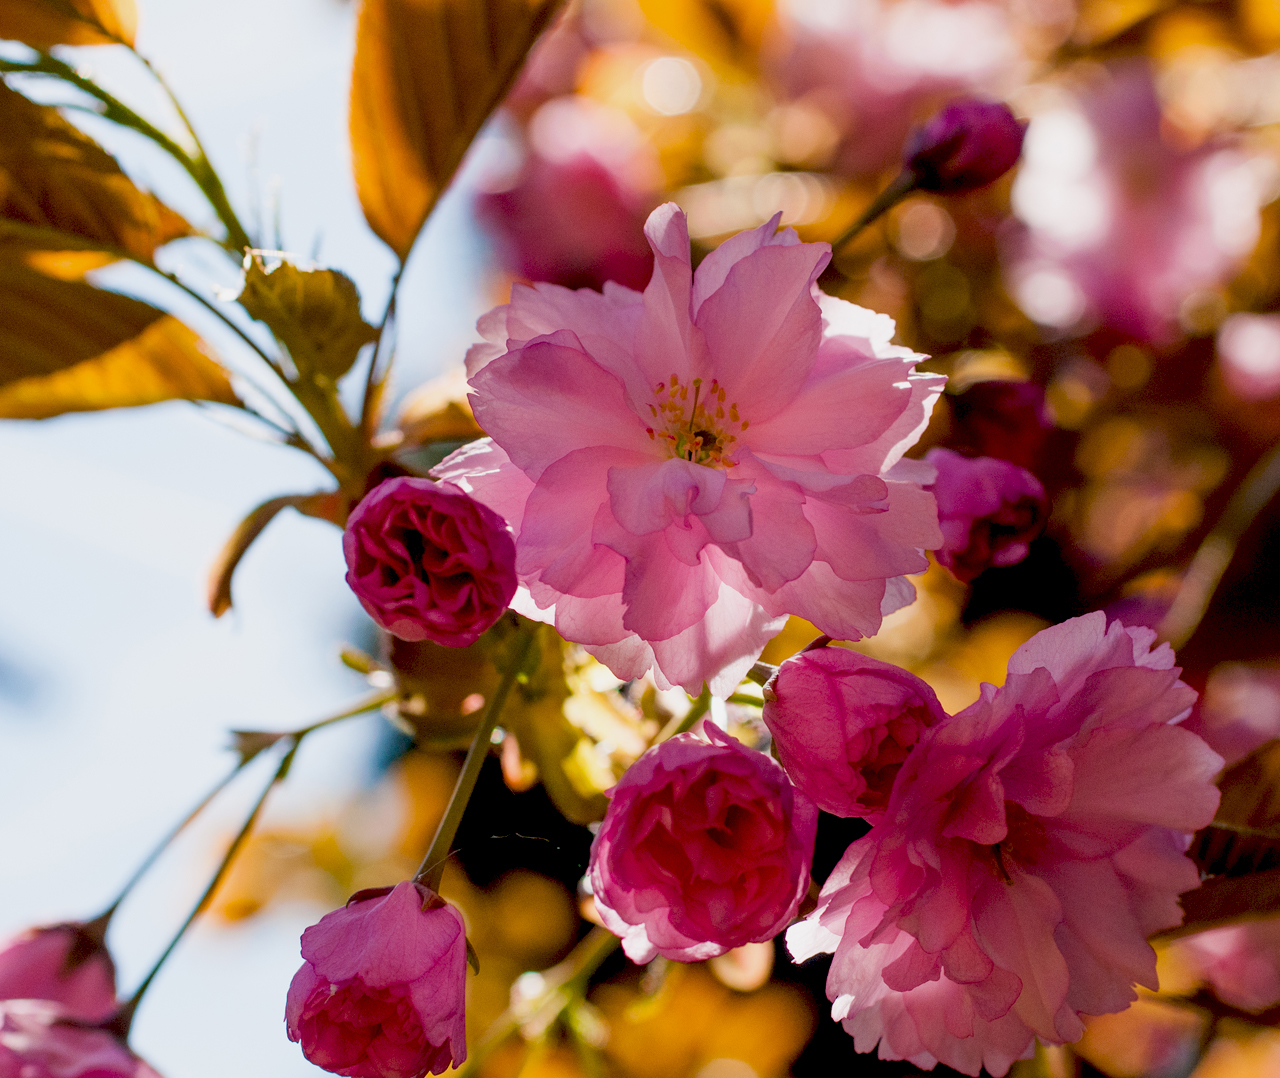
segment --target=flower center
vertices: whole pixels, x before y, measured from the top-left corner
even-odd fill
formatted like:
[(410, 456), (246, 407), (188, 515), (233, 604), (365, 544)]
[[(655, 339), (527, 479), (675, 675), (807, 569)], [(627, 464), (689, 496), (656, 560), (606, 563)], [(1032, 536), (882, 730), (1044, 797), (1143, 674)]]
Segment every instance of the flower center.
[(674, 372), (668, 382), (659, 382), (654, 391), (656, 402), (648, 405), (656, 424), (647, 428), (650, 439), (665, 441), (672, 457), (711, 467), (732, 467), (735, 462), (730, 457), (737, 434), (748, 429), (748, 421), (739, 417), (736, 403), (725, 404), (726, 391), (714, 378), (707, 387), (699, 377), (683, 384)]

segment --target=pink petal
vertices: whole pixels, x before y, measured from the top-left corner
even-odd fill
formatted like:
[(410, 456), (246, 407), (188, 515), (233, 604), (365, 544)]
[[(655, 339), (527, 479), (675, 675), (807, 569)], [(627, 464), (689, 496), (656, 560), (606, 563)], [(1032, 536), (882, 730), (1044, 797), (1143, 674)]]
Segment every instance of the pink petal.
[(645, 225), (645, 232), (655, 256), (653, 275), (644, 293), (644, 309), (637, 331), (633, 359), (640, 373), (640, 378), (651, 394), (659, 382), (668, 382), (673, 373), (686, 380), (691, 377), (689, 361), (693, 331), (690, 309), (692, 278), (689, 240), (685, 215), (674, 203), (667, 203), (654, 210)]
[(431, 471), (432, 477), (457, 485), (505, 519), (515, 534), (519, 534), (527, 500), (535, 484), (510, 460), (505, 451), (488, 437), (461, 446)]
[[(885, 434), (911, 403), (912, 389), (906, 378), (906, 367), (897, 360), (879, 360), (852, 367), (845, 367), (824, 378), (811, 377), (801, 388), (785, 409), (762, 421), (755, 420), (742, 439), (756, 452), (794, 455), (821, 454), (834, 450), (859, 448), (872, 443)], [(878, 473), (884, 461), (883, 452), (871, 466), (861, 470)]]
[[(591, 598), (621, 591), (625, 564), (618, 553), (592, 540), (594, 521), (607, 496), (606, 483), (612, 465), (634, 465), (639, 456), (626, 450), (593, 448), (573, 452), (546, 467), (528, 498), (518, 541), (517, 570), (522, 580), (538, 582), (560, 593)], [(550, 597), (535, 588), (536, 596)]]
[(763, 247), (732, 266), (722, 287), (703, 302), (695, 323), (704, 334), (711, 368), (746, 420), (763, 422), (790, 404), (808, 376), (821, 336), (820, 312), (810, 293), (811, 284), (830, 257), (830, 249), (818, 244)]
[(478, 423), (506, 450), (513, 461), (534, 481), (551, 462), (577, 449), (610, 445), (656, 456), (657, 451), (640, 419), (627, 403), (622, 383), (582, 350), (572, 332), (560, 331), (550, 337), (536, 339), (520, 349), (492, 361), (474, 377), (470, 400)]
[(772, 218), (755, 229), (741, 232), (724, 241), (702, 261), (694, 275), (691, 302), (691, 312), (695, 316), (705, 300), (722, 286), (729, 272), (735, 264), (761, 247), (770, 245), (789, 246), (799, 244), (799, 237), (793, 229), (778, 229), (782, 214), (779, 210)]

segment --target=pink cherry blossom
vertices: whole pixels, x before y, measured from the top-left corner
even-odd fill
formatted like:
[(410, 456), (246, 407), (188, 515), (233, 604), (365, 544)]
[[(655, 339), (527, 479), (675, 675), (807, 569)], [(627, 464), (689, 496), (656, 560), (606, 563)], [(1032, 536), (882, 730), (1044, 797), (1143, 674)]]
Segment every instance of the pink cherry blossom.
[(420, 1078), (427, 1073), (438, 1074), (466, 1059), (464, 1005), (466, 938), (461, 914), (419, 883), (404, 881), (392, 888), (358, 893), (343, 908), (329, 913), (302, 934), (303, 964), (290, 985), (285, 1015), (290, 1040), (301, 1042), (304, 1055), (317, 1066), (349, 1078)]
[(1267, 742), (1280, 736), (1280, 665), (1273, 662), (1244, 663), (1230, 662), (1217, 665), (1210, 672), (1202, 695), (1185, 727), (1201, 736), (1212, 749), (1221, 755), (1228, 766), (1236, 763)]
[(589, 873), (596, 908), (605, 926), (623, 938), (623, 949), (633, 962), (644, 963), (658, 955), (685, 962), (711, 958), (748, 943), (770, 940), (791, 921), (807, 891), (818, 817), (816, 807), (767, 754), (749, 748), (706, 721), (697, 732), (676, 735), (639, 758), (613, 789), (609, 809), (592, 845)]
[(1047, 499), (1042, 485), (1033, 474), (1011, 463), (989, 457), (970, 458), (938, 446), (926, 454), (926, 461), (938, 469), (934, 489), (944, 541), (936, 559), (962, 581), (970, 582), (988, 568), (1014, 565), (1028, 557), (1030, 541), (1043, 529), (1047, 514)]
[(57, 1002), (73, 1017), (94, 1021), (109, 1017), (117, 1008), (114, 964), (99, 935), (77, 922), (26, 930), (0, 948), (0, 999), (38, 999)]
[(160, 1078), (159, 1074), (107, 1031), (74, 1025), (73, 1016), (55, 1002), (33, 999), (0, 1000), (0, 1078)]
[(382, 481), (352, 510), (344, 532), (343, 547), (348, 569), (346, 580), (368, 614), (389, 633), (408, 641), (430, 640), (449, 647), (465, 647), (475, 642), (506, 610), (516, 589), (514, 544), (502, 518), (457, 487), (416, 477), (400, 476)]
[(523, 614), (553, 621), (564, 638), (584, 645), (623, 679), (653, 671), (659, 686), (730, 693), (787, 614), (799, 614), (835, 638), (854, 639), (877, 632), (882, 615), (908, 603), (915, 593), (903, 577), (927, 566), (922, 550), (941, 543), (927, 466), (900, 459), (925, 426), (943, 379), (912, 371), (918, 355), (890, 344), (892, 320), (816, 292), (814, 282), (831, 255), (827, 244), (801, 244), (792, 230), (777, 231), (777, 219), (725, 242), (692, 273), (685, 216), (671, 203), (652, 213), (645, 230), (655, 253), (655, 272), (644, 294), (609, 284), (603, 294), (544, 285), (513, 288), (512, 302), (480, 319), (485, 341), (467, 354), (475, 417), (491, 437), (455, 452), (434, 473), (466, 489), (506, 518), (517, 537), (517, 574), (527, 594), (512, 604)]
[(886, 815), (869, 834), (851, 846), (822, 889), (817, 910), (788, 932), (788, 944), (798, 961), (820, 952), (835, 952), (827, 984), (833, 1015), (853, 1035), (857, 1049), (931, 1068), (937, 1061), (974, 1076), (984, 1067), (997, 1077), (1031, 1053), (1034, 1037), (1051, 1044), (1075, 1040), (1083, 1033), (1080, 1015), (1122, 1011), (1136, 996), (1133, 983), (1157, 988), (1155, 958), (1147, 936), (1182, 921), (1177, 895), (1198, 885), (1198, 870), (1184, 854), (1192, 833), (1212, 820), (1219, 798), (1212, 781), (1222, 762), (1197, 736), (1179, 728), (1196, 696), (1179, 678), (1168, 645), (1151, 651), (1154, 632), (1111, 623), (1098, 611), (1040, 632), (1014, 654), (1004, 688), (985, 685), (974, 705), (925, 733), (898, 775)]
[(762, 717), (773, 736), (774, 749), (789, 775), (823, 810), (842, 816), (879, 817), (887, 805), (894, 780), (904, 760), (925, 730), (947, 718), (932, 689), (918, 677), (896, 666), (836, 646), (809, 650), (783, 663), (767, 694)]

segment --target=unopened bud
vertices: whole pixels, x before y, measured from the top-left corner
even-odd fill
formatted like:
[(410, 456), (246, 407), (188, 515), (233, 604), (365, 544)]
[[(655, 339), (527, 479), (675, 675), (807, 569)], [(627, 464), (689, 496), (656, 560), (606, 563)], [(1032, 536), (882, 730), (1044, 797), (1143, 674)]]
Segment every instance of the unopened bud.
[(1016, 119), (1006, 104), (962, 98), (950, 104), (910, 135), (904, 148), (904, 166), (915, 175), (915, 189), (947, 194), (965, 193), (995, 181), (1015, 164), (1021, 154), (1026, 124)]

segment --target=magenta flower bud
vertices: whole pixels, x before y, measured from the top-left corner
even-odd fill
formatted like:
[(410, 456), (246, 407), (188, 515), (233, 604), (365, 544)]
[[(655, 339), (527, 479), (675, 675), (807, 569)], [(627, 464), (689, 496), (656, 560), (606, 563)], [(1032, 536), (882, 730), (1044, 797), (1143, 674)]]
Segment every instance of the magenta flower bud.
[(948, 439), (954, 448), (967, 450), (971, 455), (994, 457), (1034, 471), (1053, 426), (1046, 407), (1044, 389), (1036, 383), (993, 380), (977, 383), (950, 398), (954, 420), (952, 437)]
[(159, 1074), (107, 1031), (72, 1024), (74, 1017), (57, 1003), (35, 999), (0, 1000), (0, 1078), (160, 1078)]
[(342, 544), (348, 568), (346, 580), (369, 615), (391, 634), (412, 641), (427, 639), (446, 646), (465, 647), (475, 642), (506, 610), (516, 590), (514, 542), (503, 518), (455, 485), (412, 477), (399, 477), (383, 482), (361, 500), (349, 517)]
[(947, 194), (965, 193), (993, 182), (1014, 166), (1021, 154), (1026, 124), (1016, 119), (1007, 105), (966, 98), (952, 102), (925, 124), (912, 132), (904, 147), (904, 166), (915, 174), (915, 189)]
[(924, 731), (947, 717), (932, 689), (919, 678), (905, 670), (843, 648), (823, 647), (801, 653), (783, 663), (771, 687), (774, 698), (766, 702), (762, 716), (774, 739), (774, 748), (789, 776), (821, 809), (839, 816), (878, 819), (884, 812), (897, 773)]
[(937, 560), (958, 579), (969, 583), (990, 566), (1006, 567), (1026, 559), (1031, 541), (1042, 530), (1047, 516), (1047, 499), (1042, 485), (1033, 474), (1008, 462), (988, 457), (969, 458), (944, 448), (933, 448), (924, 459), (939, 469), (934, 489), (944, 544), (936, 553)]
[(69, 1015), (91, 1022), (108, 1018), (117, 1008), (114, 964), (100, 937), (81, 923), (66, 923), (27, 930), (12, 939), (0, 949), (0, 1000), (31, 999), (51, 1001), (61, 1005)]
[(677, 735), (641, 756), (614, 788), (611, 802), (592, 846), (589, 873), (596, 908), (605, 926), (622, 938), (624, 952), (636, 963), (648, 962), (657, 955), (688, 963), (714, 957), (747, 943), (769, 941), (793, 919), (808, 889), (818, 810), (769, 755), (746, 747), (711, 723), (704, 723), (700, 731)]
[(357, 893), (346, 904), (304, 931), (301, 940), (302, 966), (290, 985), (285, 1016), (289, 1038), (300, 1043), (306, 1059), (328, 1071), (351, 1078), (419, 1078), (428, 1073), (437, 1075), (466, 1059), (464, 1007), (466, 936), (461, 914), (423, 885), (407, 880), (393, 887)]

